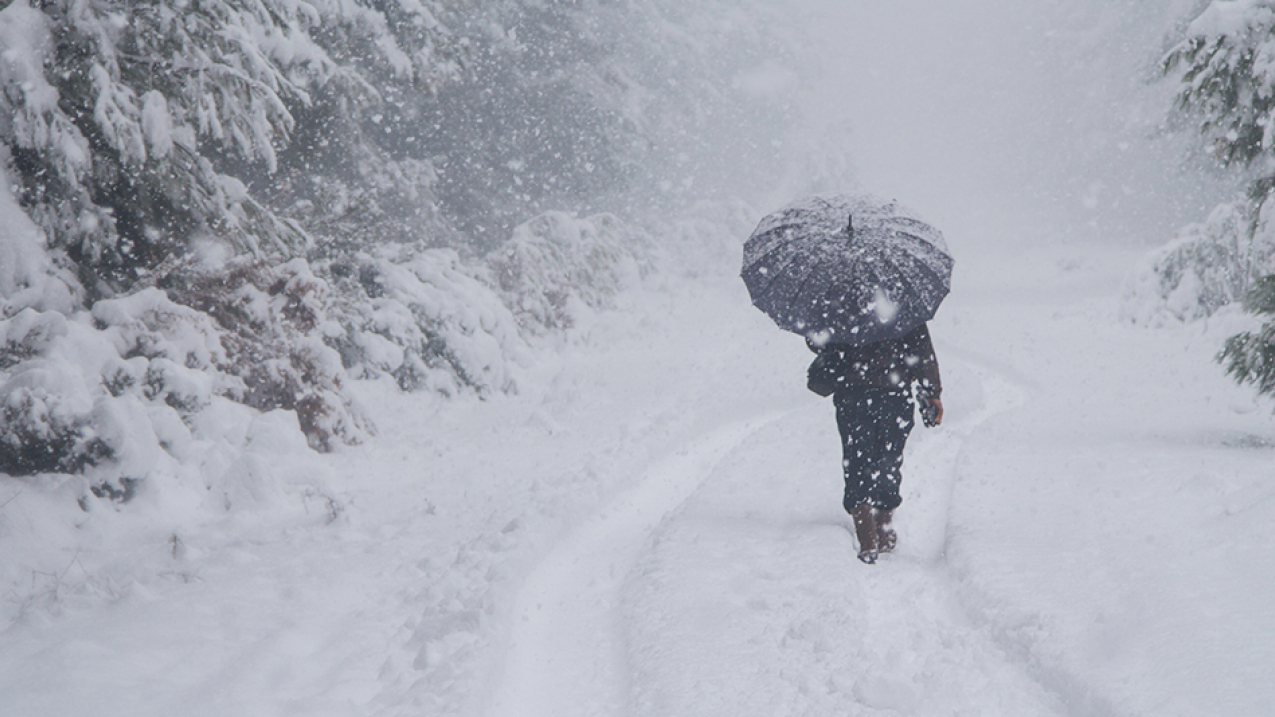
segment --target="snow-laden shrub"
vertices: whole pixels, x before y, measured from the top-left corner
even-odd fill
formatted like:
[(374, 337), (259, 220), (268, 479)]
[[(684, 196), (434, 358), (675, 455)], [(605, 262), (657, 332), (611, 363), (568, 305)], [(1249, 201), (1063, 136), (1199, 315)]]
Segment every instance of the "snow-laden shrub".
[(51, 348), (64, 342), (68, 333), (68, 321), (57, 312), (43, 312), (28, 308), (13, 317), (0, 322), (0, 371), (8, 374), (0, 387), (0, 471), (14, 476), (48, 472), (75, 472), (111, 456), (114, 451), (97, 435), (94, 424), (95, 395), (80, 366), (48, 358)]
[[(210, 364), (239, 384), (223, 393), (262, 412), (277, 409), (294, 410), (312, 448), (330, 451), (338, 442), (357, 443), (369, 427), (347, 397), (344, 385), (346, 378), (339, 354), (323, 342), (323, 326), (328, 284), (313, 274), (306, 260), (296, 259), (274, 268), (244, 257), (210, 271), (188, 266), (166, 274), (158, 282), (166, 294), (210, 325), (220, 353)], [(102, 301), (94, 306), (94, 317), (110, 311), (116, 303), (139, 301), (137, 297), (153, 295), (143, 292), (118, 302)], [(152, 359), (150, 347), (140, 346), (134, 350)], [(140, 312), (141, 317), (157, 316), (152, 312)], [(181, 365), (183, 359), (164, 355)]]
[[(217, 382), (205, 374), (221, 356), (211, 321), (188, 308), (174, 305), (153, 289), (127, 304), (108, 307), (96, 317), (83, 312), (68, 318), (60, 313), (27, 309), (0, 323), (0, 335), (6, 359), (0, 372), (0, 471), (14, 477), (50, 473), (85, 473), (96, 490), (122, 496), (131, 492), (131, 485), (152, 475), (165, 446), (159, 435), (167, 435), (212, 401)], [(132, 313), (151, 314), (148, 321)], [(236, 382), (228, 379), (223, 383), (233, 388)]]
[[(317, 283), (301, 263), (270, 270), (255, 268), (243, 271), (234, 283), (220, 285), (223, 295), (205, 291), (203, 300), (224, 300), (222, 316), (241, 313), (241, 324), (223, 325), (209, 313), (174, 302), (164, 291), (152, 287), (124, 297), (96, 302), (92, 310), (70, 315), (28, 308), (0, 322), (0, 472), (13, 476), (82, 473), (96, 494), (127, 499), (137, 486), (154, 477), (193, 474), (207, 490), (222, 489), (226, 504), (245, 490), (237, 456), (255, 439), (245, 428), (284, 408), (290, 411), (295, 440), (319, 449), (330, 448), (333, 441), (357, 439), (361, 424), (340, 392), (343, 374), (335, 351), (304, 331), (307, 298)], [(268, 276), (275, 284), (262, 290), (251, 282)], [(247, 492), (264, 495), (277, 488), (260, 485)], [(195, 292), (191, 281), (182, 290)]]
[(374, 253), (362, 252), (330, 262), (326, 271), (332, 276), (338, 298), (332, 309), (333, 320), (325, 328), (326, 341), (340, 351), (344, 365), (360, 375), (391, 374), (403, 390), (427, 389), (451, 396), (466, 387), (483, 394), (492, 391), (511, 391), (516, 385), (513, 367), (523, 360), (525, 347), (512, 314), (483, 279), (479, 267), (466, 266), (454, 250), (410, 247), (383, 247)]
[(1126, 282), (1121, 311), (1123, 318), (1133, 323), (1155, 326), (1207, 317), (1223, 306), (1241, 299), (1250, 283), (1259, 276), (1275, 269), (1275, 258), (1271, 254), (1272, 238), (1267, 232), (1255, 231), (1248, 202), (1241, 201), (1217, 206), (1206, 222), (1192, 224), (1181, 229), (1173, 241), (1147, 254), (1137, 265)]
[(525, 348), (513, 316), (473, 267), (467, 267), (451, 249), (383, 248), (375, 253), (357, 253), (329, 264), (342, 301), (333, 309), (335, 324), (329, 324), (328, 342), (339, 349), (345, 365), (365, 375), (391, 374), (403, 390), (425, 389), (450, 396), (467, 387), (480, 393), (513, 391), (516, 384), (513, 367), (523, 361)]
[(522, 327), (533, 332), (570, 327), (585, 311), (613, 306), (613, 298), (622, 287), (633, 283), (649, 269), (650, 254), (649, 239), (610, 214), (600, 214), (580, 219), (564, 212), (546, 212), (516, 227), (511, 238), (487, 257), (500, 292)]
[(69, 312), (80, 303), (81, 287), (72, 273), (55, 265), (47, 249), (44, 234), (18, 206), (5, 169), (9, 161), (9, 152), (0, 145), (0, 317), (8, 317), (27, 307), (51, 311)]
[[(48, 248), (45, 235), (17, 205), (4, 171), (0, 171), (0, 474), (60, 485), (68, 474), (79, 476), (86, 494), (126, 500), (154, 478), (184, 477), (196, 497), (223, 505), (277, 493), (268, 462), (243, 460), (251, 451), (269, 451), (248, 427), (273, 425), (277, 445), (329, 447), (333, 439), (358, 439), (358, 421), (342, 394), (344, 375), (336, 352), (324, 345), (318, 332), (324, 287), (301, 261), (270, 269), (248, 260), (204, 266), (177, 257), (149, 277), (168, 290), (150, 286), (84, 306), (85, 295), (74, 275), (60, 265), (65, 256)], [(294, 439), (279, 436), (292, 430)]]

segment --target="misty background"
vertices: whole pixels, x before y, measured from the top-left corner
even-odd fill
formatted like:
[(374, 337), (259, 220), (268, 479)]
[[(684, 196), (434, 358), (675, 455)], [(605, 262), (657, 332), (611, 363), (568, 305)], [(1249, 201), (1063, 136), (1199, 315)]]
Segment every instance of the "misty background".
[(829, 116), (845, 111), (850, 125), (849, 142), (858, 181), (866, 188), (923, 206), (945, 230), (961, 235), (965, 226), (1002, 227), (1002, 236), (976, 238), (989, 243), (1093, 240), (1148, 245), (1164, 243), (1182, 223), (1197, 220), (1233, 189), (1230, 179), (1207, 159), (1192, 153), (1194, 137), (1168, 129), (1172, 84), (1161, 80), (1158, 61), (1199, 2), (1017, 3), (989, 0), (924, 7), (919, 2), (831, 4), (828, 21), (814, 24), (831, 56), (821, 79), (826, 95), (816, 107)]

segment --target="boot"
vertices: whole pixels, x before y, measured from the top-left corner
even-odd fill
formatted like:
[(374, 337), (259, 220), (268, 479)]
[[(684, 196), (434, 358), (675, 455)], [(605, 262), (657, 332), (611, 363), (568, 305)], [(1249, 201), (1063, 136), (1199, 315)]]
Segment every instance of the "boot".
[(867, 503), (862, 503), (854, 508), (851, 513), (859, 546), (858, 559), (867, 564), (875, 564), (878, 554), (878, 532), (872, 506)]
[(892, 511), (888, 510), (875, 510), (875, 519), (878, 541), (878, 548), (881, 553), (891, 552), (895, 547), (897, 543), (897, 532), (891, 527)]

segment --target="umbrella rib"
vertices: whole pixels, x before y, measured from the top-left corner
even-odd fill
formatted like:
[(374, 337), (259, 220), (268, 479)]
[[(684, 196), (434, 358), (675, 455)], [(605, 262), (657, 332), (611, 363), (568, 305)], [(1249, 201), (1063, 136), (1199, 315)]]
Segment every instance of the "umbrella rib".
[[(906, 292), (919, 297), (932, 295), (933, 291), (946, 295), (948, 288), (947, 282), (943, 281), (941, 275), (933, 270), (926, 261), (910, 253), (900, 250), (896, 250), (898, 257), (892, 260), (891, 264), (899, 279), (899, 284)], [(919, 313), (926, 316), (925, 321), (932, 317), (928, 300), (909, 306), (913, 309), (919, 309)], [(925, 292), (920, 288), (925, 287)], [(937, 308), (936, 302), (933, 308)]]
[[(828, 275), (825, 283), (829, 288), (822, 293), (824, 308), (832, 305), (830, 298), (835, 296), (837, 287), (848, 284), (853, 284), (853, 281), (838, 281), (839, 277), (834, 275), (841, 266), (831, 263), (819, 264), (808, 273), (795, 294), (802, 294), (805, 288), (817, 275), (824, 273)], [(854, 276), (856, 273), (854, 269), (855, 265), (859, 263), (862, 257), (849, 254), (846, 268), (843, 273), (847, 276)], [(851, 286), (847, 288), (851, 293), (855, 287)]]
[(767, 295), (776, 282), (780, 280), (785, 272), (800, 259), (800, 252), (794, 251), (792, 255), (782, 267), (777, 268), (767, 267), (767, 272), (763, 275), (764, 279), (758, 282), (758, 288), (755, 295), (762, 296)]
[[(807, 271), (796, 286), (795, 290), (791, 292), (790, 300), (794, 300), (801, 295), (806, 285), (817, 270), (819, 265), (812, 262), (813, 265), (811, 270)], [(798, 255), (799, 259), (802, 255)]]
[[(769, 254), (776, 248), (784, 246), (793, 241), (782, 236), (786, 230), (796, 230), (802, 227), (801, 223), (794, 219), (767, 229), (764, 233), (758, 236), (756, 244), (764, 244), (769, 243), (773, 240), (775, 245), (762, 250), (758, 250), (758, 256), (748, 264), (755, 264)], [(754, 242), (750, 240), (746, 245)]]
[(788, 249), (793, 253), (781, 267), (769, 267), (769, 279), (759, 287), (758, 295), (769, 293), (770, 287), (787, 271), (803, 257), (800, 246), (793, 246), (797, 240), (791, 240), (776, 246), (750, 264), (750, 267), (755, 266), (781, 249)]

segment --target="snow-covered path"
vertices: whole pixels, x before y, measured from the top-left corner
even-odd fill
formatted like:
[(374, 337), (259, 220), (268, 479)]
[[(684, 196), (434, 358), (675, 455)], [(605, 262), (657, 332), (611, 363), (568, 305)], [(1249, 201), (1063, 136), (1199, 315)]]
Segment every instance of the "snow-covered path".
[[(1254, 529), (1251, 511), (1272, 493), (1258, 485), (1270, 452), (1256, 435), (1267, 422), (1243, 390), (1229, 385), (1208, 360), (1218, 337), (1135, 329), (1116, 320), (1116, 290), (1126, 255), (1116, 251), (1073, 247), (1016, 257), (1014, 281), (1003, 281), (998, 260), (989, 259), (935, 324), (944, 364), (949, 415), (942, 430), (916, 430), (907, 453), (904, 508), (899, 511), (900, 549), (872, 568), (858, 564), (839, 498), (837, 445), (831, 407), (820, 401), (761, 424), (738, 440), (691, 440), (681, 461), (653, 466), (635, 493), (660, 497), (639, 509), (607, 508), (558, 545), (522, 588), (505, 679), (493, 714), (774, 715), (906, 714), (1206, 714), (1211, 701), (1231, 705), (1226, 714), (1258, 714), (1265, 698), (1253, 680), (1268, 658), (1253, 659), (1271, 632), (1239, 629), (1206, 605), (1224, 604), (1258, 627), (1275, 626), (1257, 599), (1271, 586), (1271, 570), (1239, 567), (1220, 553), (1252, 554), (1272, 531)], [(1173, 518), (1197, 513), (1200, 496), (1215, 489), (1239, 501), (1225, 511), (1250, 514), (1242, 525), (1223, 529), (1210, 566), (1197, 556), (1202, 528)], [(1129, 548), (1120, 514), (1154, 526), (1173, 548)], [(1159, 458), (1186, 434), (1219, 448)], [(1226, 695), (1174, 675), (1195, 669), (1233, 687)], [(1159, 481), (1110, 472), (1141, 463), (1158, 466)], [(1210, 581), (1198, 586), (1180, 566), (1184, 558)], [(661, 487), (673, 465), (679, 466), (679, 490)], [(1120, 499), (1122, 490), (1139, 493), (1133, 506)], [(1181, 628), (1189, 620), (1200, 621), (1200, 631)], [(1077, 455), (1090, 469), (1076, 473)]]
[[(838, 447), (830, 405), (818, 400), (777, 417), (759, 415), (687, 442), (672, 456), (649, 467), (638, 486), (593, 516), (558, 545), (520, 588), (504, 676), (490, 713), (494, 717), (521, 715), (710, 714), (842, 714), (853, 707), (896, 710), (900, 714), (929, 714), (948, 707), (973, 713), (1060, 714), (1059, 702), (965, 613), (944, 562), (949, 505), (966, 441), (989, 418), (1021, 405), (1027, 395), (1015, 376), (1002, 374), (974, 351), (946, 362), (949, 418), (941, 431), (917, 431), (909, 447), (905, 511), (900, 511), (901, 548), (874, 569), (860, 564), (839, 502)], [(800, 367), (788, 372), (799, 391)]]
[[(846, 714), (889, 709), (901, 714), (959, 713), (1040, 715), (1060, 713), (1054, 699), (965, 614), (932, 542), (915, 538), (944, 524), (945, 498), (953, 475), (950, 451), (919, 438), (909, 469), (908, 512), (900, 514), (901, 548), (870, 569), (860, 564), (836, 496), (836, 475), (821, 469), (837, 462), (836, 443), (827, 441), (827, 412), (810, 410), (793, 421), (773, 426), (723, 461), (696, 494), (662, 525), (650, 553), (630, 579), (625, 611), (634, 662), (634, 714)], [(969, 429), (953, 420), (954, 431)]]
[(977, 713), (1058, 714), (1058, 704), (964, 614), (941, 561), (955, 466), (966, 436), (990, 416), (1020, 404), (1022, 391), (987, 369), (953, 362), (954, 393), (980, 396), (983, 404), (971, 410), (959, 401), (943, 432), (917, 436), (909, 453), (909, 510), (899, 524), (909, 540), (875, 570), (859, 565), (836, 494), (838, 453), (830, 413), (824, 405), (734, 424), (697, 439), (646, 472), (640, 485), (589, 519), (545, 559), (519, 591), (505, 676), (495, 701), (492, 716), (659, 714), (840, 714), (853, 705), (923, 715), (947, 706)]
[(503, 717), (610, 715), (622, 713), (628, 698), (627, 666), (617, 613), (619, 589), (650, 533), (667, 511), (680, 505), (722, 458), (775, 418), (760, 418), (729, 425), (687, 444), (673, 455), (655, 464), (641, 479), (640, 485), (615, 500), (579, 527), (548, 556), (521, 588), (514, 611), (514, 623), (502, 686), (495, 699), (494, 714)]

